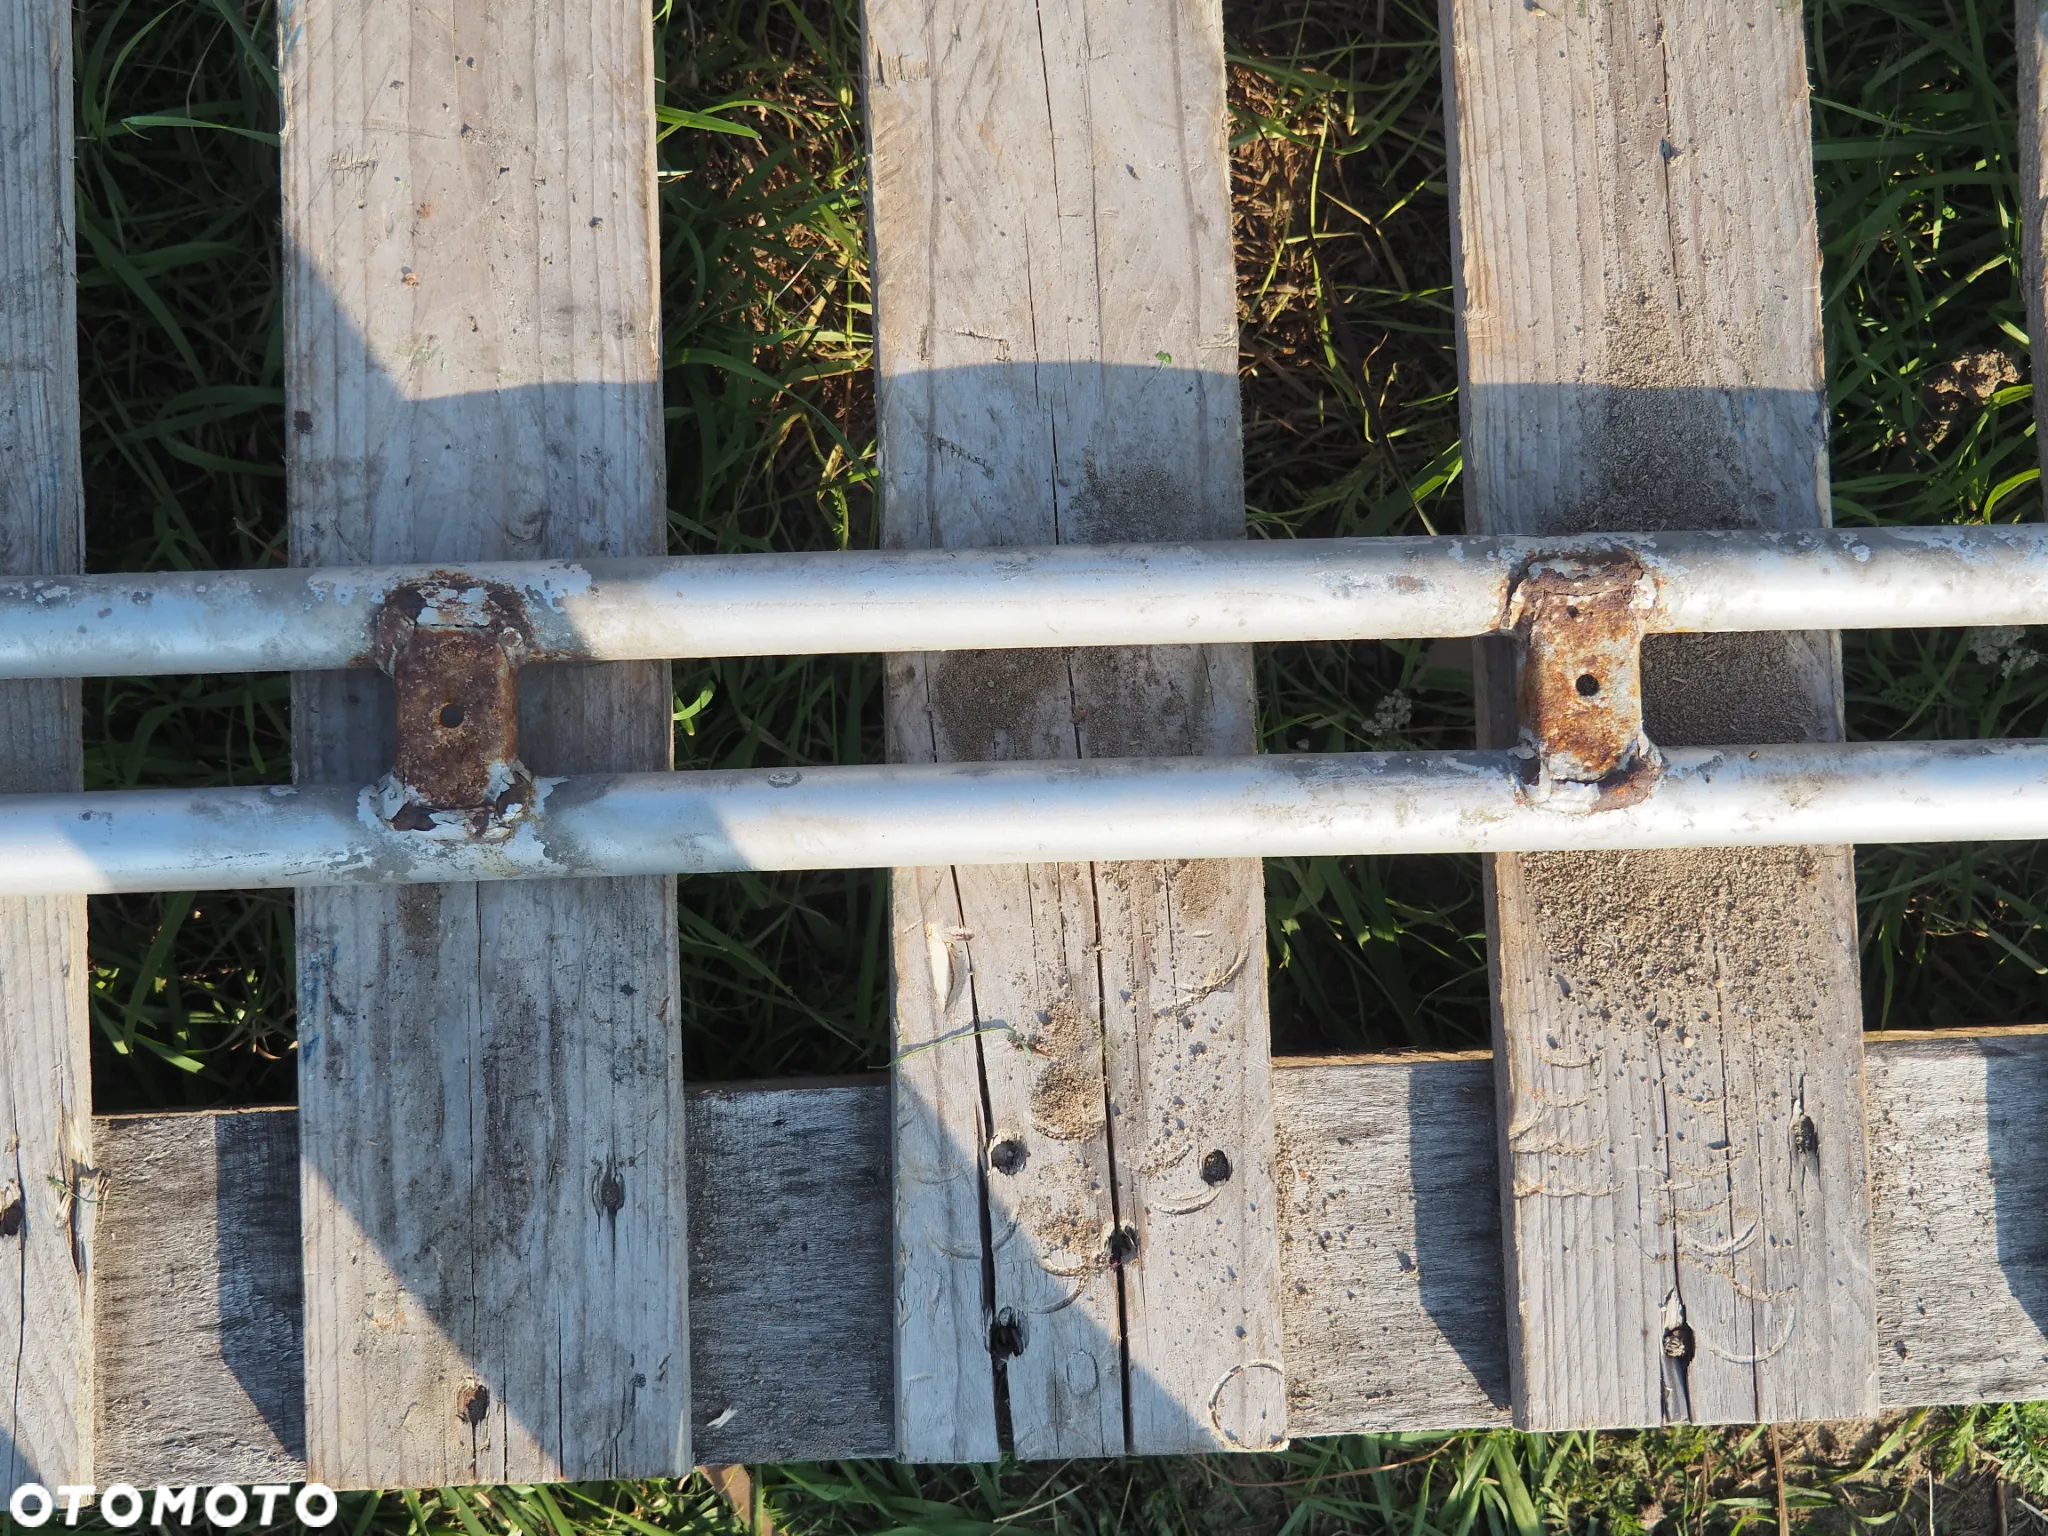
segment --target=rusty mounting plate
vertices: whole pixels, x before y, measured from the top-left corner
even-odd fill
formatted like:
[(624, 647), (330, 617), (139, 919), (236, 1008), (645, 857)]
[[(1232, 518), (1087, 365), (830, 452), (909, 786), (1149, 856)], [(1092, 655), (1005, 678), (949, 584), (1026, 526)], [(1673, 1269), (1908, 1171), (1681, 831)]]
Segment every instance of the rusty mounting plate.
[(1631, 803), (1651, 791), (1661, 774), (1663, 760), (1643, 729), (1640, 650), (1646, 621), (1656, 602), (1655, 585), (1639, 563), (1626, 552), (1594, 551), (1583, 555), (1548, 557), (1532, 562), (1516, 581), (1509, 599), (1508, 620), (1517, 642), (1517, 692), (1522, 752), (1533, 762), (1535, 797), (1549, 799), (1564, 789), (1591, 811)]
[(533, 781), (518, 758), (517, 668), (530, 650), (530, 631), (522, 598), (510, 588), (471, 581), (426, 579), (400, 587), (387, 599), (378, 623), (379, 661), (394, 679), (397, 708), (397, 765), (380, 798), (391, 807), (388, 818), (395, 829), (425, 831), (457, 824), (480, 836), (529, 804)]

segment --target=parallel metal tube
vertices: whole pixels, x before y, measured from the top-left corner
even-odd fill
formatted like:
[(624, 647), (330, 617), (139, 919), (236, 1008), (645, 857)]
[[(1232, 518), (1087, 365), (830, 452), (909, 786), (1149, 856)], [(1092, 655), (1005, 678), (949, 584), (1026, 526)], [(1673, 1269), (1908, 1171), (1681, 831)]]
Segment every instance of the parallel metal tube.
[(115, 575), (0, 580), (0, 678), (330, 669), (371, 663), (377, 606), (399, 585), (424, 579), (502, 584), (523, 598), (538, 660), (591, 661), (758, 655), (1466, 636), (1500, 628), (1512, 581), (1534, 557), (1622, 547), (1636, 552), (1658, 589), (1650, 630), (1844, 629), (2048, 623), (2048, 526), (1643, 534), (1541, 539), (1416, 538), (921, 552), (839, 552), (431, 567)]
[(2035, 741), (1672, 749), (1664, 783), (1639, 804), (1587, 814), (1530, 803), (1507, 753), (1411, 753), (683, 773), (546, 780), (538, 811), (502, 843), (392, 830), (376, 817), (370, 790), (283, 787), (0, 797), (0, 893), (87, 893), (789, 869), (1284, 855), (1487, 852), (2048, 838), (2048, 743)]

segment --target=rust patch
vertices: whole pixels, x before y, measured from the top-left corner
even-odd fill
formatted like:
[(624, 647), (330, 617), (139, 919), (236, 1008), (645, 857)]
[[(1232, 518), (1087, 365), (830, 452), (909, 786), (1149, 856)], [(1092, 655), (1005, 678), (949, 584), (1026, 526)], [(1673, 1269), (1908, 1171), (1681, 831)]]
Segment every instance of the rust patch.
[(429, 811), (476, 807), (494, 799), (492, 766), (513, 762), (517, 756), (517, 705), (514, 667), (502, 644), (484, 631), (417, 630), (393, 662), (398, 714), (397, 771)]
[(523, 598), (513, 589), (448, 573), (401, 586), (387, 598), (377, 626), (380, 662), (394, 680), (397, 711), (396, 779), (403, 788), (402, 802), (390, 821), (398, 830), (428, 830), (436, 825), (433, 812), (467, 812), (482, 825), (505, 815), (530, 799), (532, 781), (518, 758), (517, 668), (531, 652), (531, 630)]
[(1662, 761), (1644, 731), (1640, 656), (1646, 618), (1654, 603), (1654, 587), (1635, 557), (1621, 551), (1599, 551), (1537, 560), (1520, 577), (1510, 598), (1509, 620), (1517, 641), (1517, 696), (1523, 749), (1532, 755), (1539, 787), (1588, 786), (1598, 790), (1595, 810), (1630, 803), (1654, 788)]

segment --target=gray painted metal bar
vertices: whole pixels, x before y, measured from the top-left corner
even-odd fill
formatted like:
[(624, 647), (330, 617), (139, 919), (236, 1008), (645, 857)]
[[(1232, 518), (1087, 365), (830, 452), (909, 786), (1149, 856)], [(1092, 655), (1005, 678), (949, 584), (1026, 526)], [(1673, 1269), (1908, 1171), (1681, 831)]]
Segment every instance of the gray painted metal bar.
[(390, 786), (154, 790), (0, 798), (0, 894), (121, 892), (960, 864), (1344, 854), (1487, 852), (2035, 839), (2048, 837), (2048, 741), (1825, 744), (1669, 750), (1660, 786), (1638, 802), (1592, 810), (1591, 786), (1565, 786), (1543, 797), (1513, 752), (1444, 752), (791, 769), (540, 779), (532, 807), (475, 836), (463, 814), (441, 813), (422, 831), (391, 828)]
[(1760, 534), (1748, 531), (1594, 535), (1564, 538), (1448, 537), (1085, 547), (772, 554), (422, 566), (48, 577), (0, 581), (0, 678), (322, 670), (372, 664), (379, 605), (401, 585), (437, 586), (451, 607), (479, 604), (490, 586), (517, 596), (532, 632), (532, 661), (615, 661), (694, 657), (1466, 636), (1502, 629), (1512, 584), (1532, 560), (1623, 549), (1635, 553), (1655, 591), (1646, 626), (1652, 631), (1740, 631), (2048, 624), (2048, 527), (2008, 525)]

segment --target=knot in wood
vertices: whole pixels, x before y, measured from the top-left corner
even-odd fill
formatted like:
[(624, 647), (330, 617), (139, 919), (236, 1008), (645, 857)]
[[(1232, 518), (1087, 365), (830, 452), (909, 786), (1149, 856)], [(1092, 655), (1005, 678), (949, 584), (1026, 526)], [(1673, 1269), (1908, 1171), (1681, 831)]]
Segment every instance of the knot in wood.
[(379, 661), (394, 680), (397, 713), (394, 828), (427, 831), (467, 819), (472, 832), (480, 835), (531, 801), (532, 779), (517, 757), (517, 668), (532, 650), (532, 632), (523, 598), (512, 588), (447, 573), (404, 584), (387, 597), (377, 623)]
[(1655, 584), (1633, 556), (1623, 551), (1594, 551), (1535, 560), (1519, 577), (1509, 599), (1508, 620), (1517, 641), (1517, 695), (1521, 752), (1530, 763), (1536, 798), (1547, 799), (1563, 789), (1592, 811), (1637, 801), (1654, 787), (1663, 763), (1643, 729), (1640, 649), (1648, 618), (1656, 603)]

